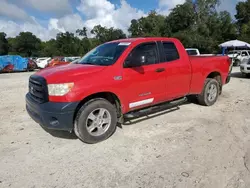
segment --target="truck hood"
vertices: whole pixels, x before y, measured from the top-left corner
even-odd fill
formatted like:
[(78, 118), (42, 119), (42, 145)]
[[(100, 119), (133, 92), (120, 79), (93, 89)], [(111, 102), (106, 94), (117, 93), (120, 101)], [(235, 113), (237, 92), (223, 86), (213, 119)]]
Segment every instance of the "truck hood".
[(85, 65), (82, 64), (70, 64), (66, 65), (63, 65), (59, 66), (49, 67), (37, 72), (36, 74), (45, 78), (46, 79), (48, 83), (58, 83), (66, 81), (66, 82), (71, 81), (73, 81), (79, 77), (82, 79), (82, 76), (85, 75), (95, 73), (100, 71), (106, 68), (106, 66)]

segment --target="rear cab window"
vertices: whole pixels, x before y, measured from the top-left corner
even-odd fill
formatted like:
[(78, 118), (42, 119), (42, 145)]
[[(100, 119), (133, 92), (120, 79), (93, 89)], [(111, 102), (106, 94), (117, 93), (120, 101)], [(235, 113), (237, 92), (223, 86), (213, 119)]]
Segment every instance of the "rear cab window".
[(163, 55), (163, 56), (165, 60), (165, 62), (170, 62), (180, 59), (180, 56), (175, 44), (173, 43), (175, 42), (166, 41), (162, 41)]
[(189, 56), (190, 55), (198, 55), (197, 51), (195, 50), (186, 50)]

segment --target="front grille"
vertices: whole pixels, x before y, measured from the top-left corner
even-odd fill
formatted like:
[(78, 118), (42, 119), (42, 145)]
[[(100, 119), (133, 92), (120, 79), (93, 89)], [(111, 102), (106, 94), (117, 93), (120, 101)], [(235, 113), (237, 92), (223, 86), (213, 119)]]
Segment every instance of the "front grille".
[(250, 70), (250, 67), (247, 67), (247, 70)]
[(29, 79), (29, 93), (31, 96), (33, 100), (39, 103), (43, 103), (48, 102), (48, 90), (46, 81), (43, 77), (35, 75), (31, 75)]

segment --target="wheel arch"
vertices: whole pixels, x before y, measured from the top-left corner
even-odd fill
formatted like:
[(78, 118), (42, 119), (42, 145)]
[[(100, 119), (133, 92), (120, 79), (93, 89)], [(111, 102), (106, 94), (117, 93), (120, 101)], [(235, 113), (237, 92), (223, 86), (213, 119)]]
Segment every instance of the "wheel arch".
[(120, 99), (115, 93), (106, 91), (101, 91), (103, 92), (99, 92), (91, 94), (82, 99), (76, 108), (74, 116), (74, 121), (75, 119), (75, 118), (78, 112), (82, 106), (82, 105), (91, 100), (97, 99), (98, 98), (102, 98), (107, 100), (116, 107), (117, 111), (117, 113), (118, 117), (122, 115), (122, 113), (121, 104), (122, 104)]
[(216, 79), (221, 85), (222, 83), (222, 77), (220, 72), (216, 71), (209, 73), (206, 78), (211, 78)]
[(211, 78), (217, 80), (219, 84), (220, 89), (220, 93), (221, 95), (223, 80), (222, 82), (222, 77), (220, 72), (216, 71), (209, 73), (206, 78), (207, 80), (207, 78)]

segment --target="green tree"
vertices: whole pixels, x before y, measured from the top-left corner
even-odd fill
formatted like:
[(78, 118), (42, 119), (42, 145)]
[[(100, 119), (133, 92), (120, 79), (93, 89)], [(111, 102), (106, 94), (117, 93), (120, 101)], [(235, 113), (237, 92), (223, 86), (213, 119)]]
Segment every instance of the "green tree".
[(95, 35), (95, 38), (99, 40), (99, 43), (103, 43), (108, 41), (115, 40), (119, 39), (126, 38), (126, 36), (122, 30), (120, 29), (116, 29), (112, 27), (110, 28), (103, 27), (100, 25), (95, 26), (91, 31), (91, 34)]
[(49, 57), (58, 56), (59, 54), (59, 50), (58, 50), (56, 45), (56, 41), (55, 39), (51, 39), (51, 40), (44, 42), (41, 43), (41, 50), (39, 54), (41, 56), (45, 57)]
[(79, 36), (81, 36), (85, 38), (87, 38), (87, 29), (88, 28), (84, 27), (81, 29), (77, 29), (76, 32)]
[(147, 17), (143, 17), (137, 20), (133, 19), (132, 21), (131, 19), (131, 24), (128, 30), (132, 38), (133, 37), (140, 37), (155, 36), (159, 36), (168, 35), (169, 33), (164, 22), (165, 21), (165, 17), (156, 13), (156, 11), (152, 10)]
[(66, 33), (58, 33), (56, 37), (56, 49), (57, 49), (59, 54), (57, 55), (68, 56), (75, 56), (79, 55), (80, 47), (80, 43), (81, 43), (79, 38), (75, 36), (73, 35), (75, 34), (68, 32), (64, 32)]
[(4, 55), (8, 54), (9, 47), (8, 44), (8, 40), (6, 38), (6, 34), (4, 32), (0, 32), (0, 55)]
[(233, 23), (230, 15), (227, 11), (221, 12), (217, 12), (215, 7), (219, 5), (220, 1), (216, 0), (198, 0), (197, 11), (196, 13), (193, 8), (192, 1), (188, 0), (187, 2), (174, 8), (170, 14), (166, 18), (166, 23), (167, 24), (172, 36), (180, 39), (186, 47), (192, 47), (199, 48), (201, 52), (206, 53), (210, 53), (217, 52), (218, 48), (218, 45), (226, 40), (236, 39), (237, 30), (234, 23)]
[(235, 16), (237, 20), (237, 23), (239, 30), (240, 35), (240, 39), (250, 43), (250, 0), (248, 0), (244, 2), (240, 2), (236, 5), (236, 9), (237, 13)]
[(190, 27), (196, 26), (195, 25), (196, 19), (196, 15), (193, 9), (192, 3), (185, 3), (181, 5), (177, 5), (171, 12), (167, 18), (166, 16), (165, 23), (168, 27), (170, 31), (170, 33), (175, 33), (183, 30), (190, 29)]
[(12, 42), (12, 47), (11, 47), (14, 52), (16, 52), (21, 55), (25, 57), (35, 56), (39, 55), (39, 52), (41, 48), (41, 40), (35, 36), (35, 35), (30, 32), (21, 32)]

